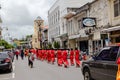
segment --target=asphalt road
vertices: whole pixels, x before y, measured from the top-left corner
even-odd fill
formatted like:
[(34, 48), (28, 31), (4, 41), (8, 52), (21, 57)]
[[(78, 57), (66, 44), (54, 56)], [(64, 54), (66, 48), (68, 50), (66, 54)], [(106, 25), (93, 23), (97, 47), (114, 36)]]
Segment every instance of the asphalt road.
[(83, 80), (83, 75), (82, 77), (81, 69), (79, 68), (74, 67), (76, 66), (70, 66), (69, 68), (65, 68), (62, 66), (63, 67), (58, 67), (56, 63), (54, 65), (50, 64), (46, 63), (48, 62), (42, 61), (44, 62), (37, 60), (35, 60), (34, 63), (34, 67), (32, 68), (29, 67), (28, 64), (27, 58), (23, 60), (22, 60), (19, 58), (18, 62), (16, 59), (13, 64), (13, 69), (14, 69), (12, 73), (2, 72), (0, 72), (0, 80)]

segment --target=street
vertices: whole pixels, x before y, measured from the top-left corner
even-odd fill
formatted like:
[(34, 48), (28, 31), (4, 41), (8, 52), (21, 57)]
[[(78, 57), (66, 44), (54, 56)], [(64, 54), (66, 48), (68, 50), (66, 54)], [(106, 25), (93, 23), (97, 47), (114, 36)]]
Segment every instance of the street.
[(50, 64), (49, 64), (45, 61), (41, 62), (43, 61), (35, 60), (34, 65), (34, 67), (32, 68), (29, 67), (27, 62), (27, 58), (23, 60), (21, 60), (20, 56), (18, 62), (16, 59), (13, 63), (13, 72), (11, 73), (0, 73), (0, 80), (83, 80), (83, 75), (82, 77), (81, 69), (79, 68), (74, 67), (76, 66), (70, 66), (69, 68), (59, 67), (58, 67), (56, 63), (54, 65)]

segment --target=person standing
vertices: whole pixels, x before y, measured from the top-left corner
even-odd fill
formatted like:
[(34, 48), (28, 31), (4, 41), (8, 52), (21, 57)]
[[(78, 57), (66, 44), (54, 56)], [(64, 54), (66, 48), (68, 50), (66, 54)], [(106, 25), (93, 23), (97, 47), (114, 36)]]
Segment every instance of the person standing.
[(72, 48), (71, 47), (70, 54), (70, 61), (72, 67), (74, 64), (74, 52)]
[(76, 48), (75, 49), (75, 55), (76, 67), (80, 67), (80, 62), (79, 57), (80, 53), (79, 55), (80, 51)]

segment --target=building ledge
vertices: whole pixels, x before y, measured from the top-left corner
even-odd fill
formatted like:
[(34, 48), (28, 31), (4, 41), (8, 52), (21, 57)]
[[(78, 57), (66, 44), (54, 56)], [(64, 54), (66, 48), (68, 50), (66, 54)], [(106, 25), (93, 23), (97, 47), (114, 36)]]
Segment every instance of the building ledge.
[(76, 34), (78, 35), (73, 35), (69, 36), (69, 39), (75, 39), (80, 37), (80, 34)]
[(76, 15), (76, 12), (70, 12), (64, 15), (65, 20), (66, 19), (70, 18), (75, 15)]
[(106, 28), (108, 29), (103, 29), (102, 32), (108, 32), (120, 30), (120, 26), (115, 26), (117, 27)]

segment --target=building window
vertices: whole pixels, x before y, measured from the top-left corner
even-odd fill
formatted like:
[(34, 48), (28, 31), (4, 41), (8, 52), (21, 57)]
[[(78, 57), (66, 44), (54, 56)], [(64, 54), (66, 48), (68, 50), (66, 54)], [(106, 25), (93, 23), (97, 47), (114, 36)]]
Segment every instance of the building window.
[(57, 11), (56, 13), (56, 23), (57, 21)]
[(62, 23), (63, 27), (63, 33), (64, 31), (64, 22)]
[(60, 19), (60, 11), (58, 11), (58, 22)]
[(72, 35), (73, 31), (72, 24), (72, 19), (70, 22), (70, 32)]
[(114, 17), (116, 17), (120, 15), (120, 0), (115, 0), (114, 3)]

